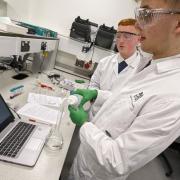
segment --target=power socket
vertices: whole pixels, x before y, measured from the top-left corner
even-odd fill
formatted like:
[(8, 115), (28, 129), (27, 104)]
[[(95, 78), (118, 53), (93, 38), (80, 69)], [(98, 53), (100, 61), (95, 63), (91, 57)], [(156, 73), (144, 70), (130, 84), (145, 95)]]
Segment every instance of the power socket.
[(28, 52), (30, 49), (30, 41), (21, 41), (21, 52)]
[(82, 60), (76, 59), (75, 66), (77, 66), (83, 68), (84, 67), (84, 63), (86, 63)]
[(82, 52), (87, 53), (88, 52), (90, 48), (88, 47), (83, 46), (82, 48)]

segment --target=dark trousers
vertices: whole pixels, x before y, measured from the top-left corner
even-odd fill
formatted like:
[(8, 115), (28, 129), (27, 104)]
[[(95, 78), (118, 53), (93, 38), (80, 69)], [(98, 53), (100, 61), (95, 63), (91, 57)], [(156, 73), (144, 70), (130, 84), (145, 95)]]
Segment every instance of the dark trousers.
[(67, 153), (66, 158), (64, 163), (63, 168), (61, 172), (61, 174), (59, 180), (67, 180), (68, 178), (70, 169), (72, 165), (74, 159), (77, 153), (77, 151), (79, 147), (80, 143), (79, 134), (79, 129), (80, 129), (77, 125), (74, 131), (70, 145)]

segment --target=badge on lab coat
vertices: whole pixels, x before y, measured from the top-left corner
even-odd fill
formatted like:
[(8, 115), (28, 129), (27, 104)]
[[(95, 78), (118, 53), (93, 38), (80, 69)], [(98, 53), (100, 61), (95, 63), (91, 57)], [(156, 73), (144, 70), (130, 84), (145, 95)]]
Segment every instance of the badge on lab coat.
[(141, 98), (141, 96), (142, 98), (144, 94), (145, 93), (141, 92), (137, 94), (136, 94), (131, 97), (134, 102), (135, 102)]

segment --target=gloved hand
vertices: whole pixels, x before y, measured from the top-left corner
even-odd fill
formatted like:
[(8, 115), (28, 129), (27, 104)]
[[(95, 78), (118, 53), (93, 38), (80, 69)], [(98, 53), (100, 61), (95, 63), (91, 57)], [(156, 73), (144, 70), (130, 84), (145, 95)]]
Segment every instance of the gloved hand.
[(93, 90), (91, 89), (78, 89), (74, 91), (73, 90), (73, 94), (78, 94), (82, 96), (83, 96), (83, 98), (80, 103), (80, 107), (81, 107), (87, 102), (93, 100), (97, 98), (98, 91), (94, 89)]
[(88, 113), (85, 111), (84, 110), (82, 106), (77, 108), (72, 107), (74, 106), (69, 105), (68, 108), (68, 109), (70, 112), (70, 117), (73, 123), (74, 123), (79, 126), (80, 126), (85, 122), (88, 120)]

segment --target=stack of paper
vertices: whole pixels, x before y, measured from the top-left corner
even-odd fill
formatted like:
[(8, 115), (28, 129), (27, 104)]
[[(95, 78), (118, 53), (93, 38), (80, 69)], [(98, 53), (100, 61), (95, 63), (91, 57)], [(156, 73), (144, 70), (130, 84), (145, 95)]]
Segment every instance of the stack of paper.
[(44, 106), (37, 104), (32, 103), (28, 103), (20, 109), (17, 113), (24, 116), (31, 118), (29, 119), (35, 122), (41, 122), (39, 123), (43, 122), (42, 123), (55, 125), (57, 121), (60, 116), (60, 114), (61, 112)]
[(33, 93), (29, 93), (28, 100), (29, 103), (36, 103), (42, 105), (57, 107), (61, 107), (60, 106), (62, 102), (62, 98), (58, 97), (51, 96), (40, 94)]
[(33, 93), (29, 93), (28, 99), (28, 103), (24, 106), (18, 111), (18, 114), (28, 117), (31, 121), (43, 123), (47, 124), (54, 125), (56, 124), (58, 120), (60, 120), (62, 112), (59, 110), (57, 110), (44, 106), (45, 105), (56, 107), (57, 107), (60, 109), (61, 102), (62, 104), (62, 99), (58, 97), (49, 96), (40, 94)]

